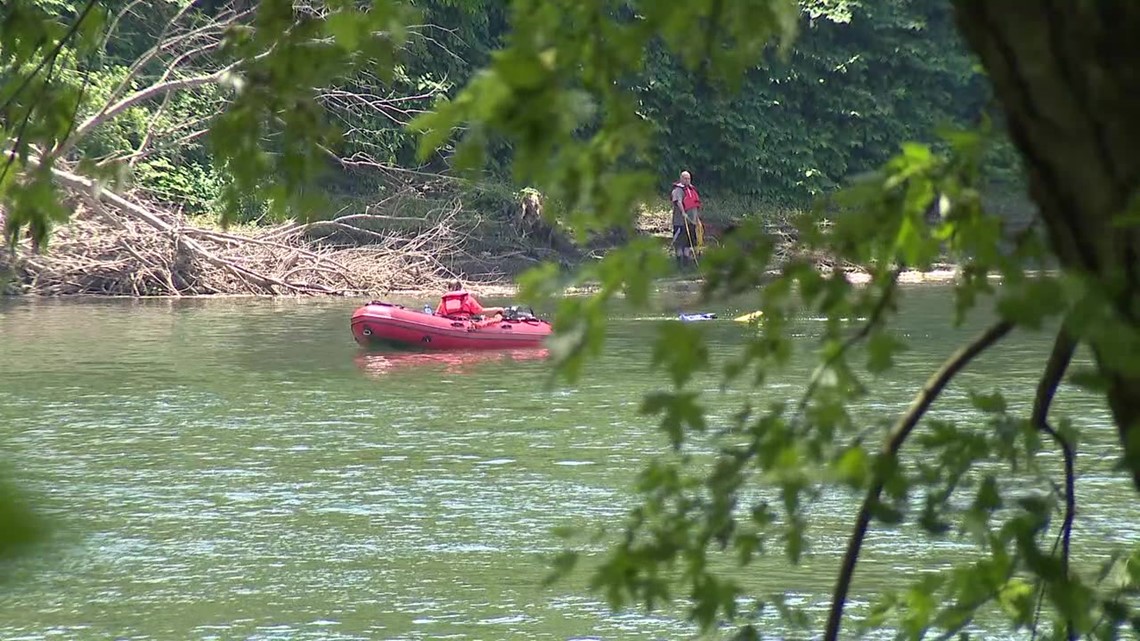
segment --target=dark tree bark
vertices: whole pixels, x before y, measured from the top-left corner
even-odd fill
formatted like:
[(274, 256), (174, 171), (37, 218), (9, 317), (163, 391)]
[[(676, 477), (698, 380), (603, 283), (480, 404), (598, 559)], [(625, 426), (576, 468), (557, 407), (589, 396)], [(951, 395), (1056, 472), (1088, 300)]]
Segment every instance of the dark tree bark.
[[(1140, 3), (1136, 0), (953, 0), (959, 28), (969, 46), (979, 55), (1007, 117), (1009, 131), (1026, 165), (1032, 198), (1037, 203), (1055, 253), (1067, 272), (1083, 274), (1102, 284), (1117, 316), (1140, 334), (1140, 227), (1121, 228), (1112, 221), (1128, 208), (1140, 183)], [(1136, 487), (1140, 490), (1140, 385), (1139, 362), (1127, 369), (1119, 364), (1119, 350), (1093, 339), (1089, 342), (1100, 369), (1109, 381), (1108, 400)]]

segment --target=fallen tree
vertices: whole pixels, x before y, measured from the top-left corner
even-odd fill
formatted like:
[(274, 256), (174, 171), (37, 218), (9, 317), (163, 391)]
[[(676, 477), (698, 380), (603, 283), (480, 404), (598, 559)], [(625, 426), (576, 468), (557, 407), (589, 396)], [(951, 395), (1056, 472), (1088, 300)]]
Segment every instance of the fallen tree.
[[(249, 84), (250, 65), (271, 53), (276, 45), (235, 56), (225, 48), (225, 34), (251, 26), (256, 11), (246, 3), (228, 2), (207, 11), (191, 1), (155, 7), (134, 0), (110, 3), (109, 25), (92, 51), (109, 56), (107, 65), (85, 65), (82, 45), (63, 37), (42, 76), (43, 83), (76, 88), (73, 125), (41, 144), (25, 139), (23, 129), (6, 130), (4, 174), (20, 176), (13, 184), (35, 188), (38, 175), (48, 179), (62, 202), (77, 214), (55, 232), (38, 225), (0, 261), (12, 280), (11, 290), (43, 294), (188, 295), (241, 293), (254, 294), (340, 294), (431, 287), (450, 274), (447, 264), (463, 253), (455, 224), (459, 202), (439, 200), (436, 209), (390, 229), (377, 223), (390, 217), (370, 197), (364, 211), (306, 225), (291, 223), (235, 234), (189, 220), (216, 215), (227, 179), (210, 156), (208, 129)], [(381, 160), (385, 149), (377, 145), (444, 87), (439, 82), (402, 96), (402, 85), (382, 82), (365, 69), (309, 91), (331, 118), (343, 124), (349, 137), (340, 149), (323, 149), (331, 164), (388, 176), (394, 169)], [(27, 216), (14, 199), (0, 216), (11, 241)], [(244, 194), (254, 218), (264, 206), (257, 194)], [(279, 136), (268, 129), (262, 135), (271, 146)], [(28, 118), (41, 117), (34, 104), (27, 104)], [(322, 7), (297, 7), (303, 13), (322, 12)]]
[[(105, 295), (170, 296), (222, 294), (284, 295), (361, 295), (374, 292), (441, 288), (443, 280), (454, 276), (447, 263), (462, 257), (462, 236), (455, 220), (461, 208), (457, 200), (412, 221), (409, 233), (370, 230), (368, 223), (386, 218), (378, 214), (357, 214), (301, 225), (292, 222), (247, 233), (238, 233), (192, 225), (183, 214), (140, 200), (140, 194), (124, 195), (101, 188), (91, 180), (69, 171), (54, 169), (52, 178), (64, 189), (75, 212), (68, 224), (53, 231), (50, 252), (38, 252), (29, 238), (4, 257), (16, 291), (44, 295), (101, 294)], [(316, 233), (328, 228), (347, 229), (368, 239), (364, 242), (329, 241), (329, 236)]]

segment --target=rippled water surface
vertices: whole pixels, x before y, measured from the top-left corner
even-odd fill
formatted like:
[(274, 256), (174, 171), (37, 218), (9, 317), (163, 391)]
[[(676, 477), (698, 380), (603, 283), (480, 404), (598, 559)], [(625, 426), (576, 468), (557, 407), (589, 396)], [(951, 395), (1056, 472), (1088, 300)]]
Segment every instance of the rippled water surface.
[[(46, 556), (21, 564), (0, 595), (0, 639), (583, 639), (687, 638), (693, 634), (678, 608), (650, 616), (636, 611), (616, 615), (577, 582), (541, 588), (545, 569), (537, 556), (560, 549), (551, 527), (615, 522), (629, 506), (634, 476), (648, 459), (666, 448), (653, 420), (637, 416), (641, 393), (669, 385), (649, 367), (651, 319), (673, 312), (615, 312), (605, 353), (576, 386), (543, 386), (549, 367), (541, 352), (436, 356), (363, 353), (352, 342), (346, 321), (357, 301), (207, 301), (0, 302), (0, 436), (20, 479), (56, 524), (56, 544)], [(1107, 544), (1137, 539), (1133, 494), (1103, 456), (1112, 436), (1102, 403), (1065, 388), (1057, 409), (1096, 429), (1082, 453), (1082, 498), (1086, 503), (1076, 536), (1093, 542), (1077, 551), (1078, 560), (1096, 561)], [(927, 287), (911, 291), (901, 327), (913, 345), (861, 410), (869, 419), (897, 415), (936, 365), (984, 319), (958, 332), (948, 331), (949, 290)], [(822, 608), (853, 516), (851, 498), (834, 495), (813, 509), (814, 553), (800, 569), (768, 557), (741, 577), (755, 591), (789, 591)], [(1043, 362), (1048, 336), (1022, 334), (978, 363), (946, 396), (945, 413), (961, 415), (967, 406), (965, 384), (1028, 394)], [(962, 552), (951, 542), (928, 546), (905, 534), (875, 530), (857, 580), (856, 606), (904, 572), (941, 565)], [(704, 324), (717, 358), (729, 352), (745, 328), (725, 320)], [(736, 409), (741, 392), (720, 393), (710, 379), (704, 400), (717, 421)], [(771, 386), (768, 399), (796, 397), (805, 372)], [(813, 322), (804, 318), (800, 340), (810, 341)], [(711, 309), (731, 317), (737, 308)]]

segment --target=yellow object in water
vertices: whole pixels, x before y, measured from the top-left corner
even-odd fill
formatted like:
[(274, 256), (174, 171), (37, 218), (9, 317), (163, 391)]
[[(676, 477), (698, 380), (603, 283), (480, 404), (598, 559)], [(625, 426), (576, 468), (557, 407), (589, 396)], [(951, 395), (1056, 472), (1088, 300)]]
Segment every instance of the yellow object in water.
[(763, 314), (762, 310), (749, 313), (734, 318), (734, 322), (750, 322), (759, 321)]

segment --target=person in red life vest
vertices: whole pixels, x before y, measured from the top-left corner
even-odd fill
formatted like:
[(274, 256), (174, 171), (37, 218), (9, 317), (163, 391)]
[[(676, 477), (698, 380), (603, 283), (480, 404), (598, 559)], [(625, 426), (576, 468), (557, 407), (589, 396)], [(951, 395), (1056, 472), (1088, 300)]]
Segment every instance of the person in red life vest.
[(673, 212), (672, 219), (673, 236), (672, 241), (678, 266), (683, 268), (686, 262), (696, 261), (693, 247), (697, 237), (697, 225), (699, 220), (701, 204), (699, 195), (696, 188), (691, 184), (691, 174), (687, 171), (681, 171), (679, 182), (673, 184), (671, 195), (672, 208)]
[(488, 316), (501, 315), (504, 309), (500, 307), (483, 307), (474, 297), (464, 290), (460, 280), (454, 280), (449, 285), (449, 291), (441, 296), (441, 300), (435, 312), (436, 315), (457, 318), (468, 318), (474, 316)]

